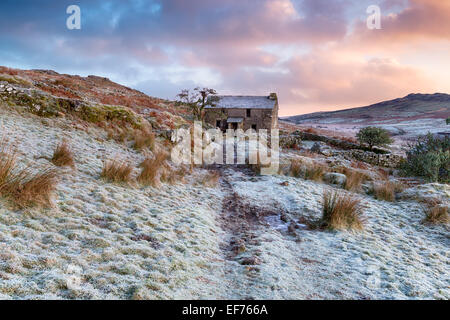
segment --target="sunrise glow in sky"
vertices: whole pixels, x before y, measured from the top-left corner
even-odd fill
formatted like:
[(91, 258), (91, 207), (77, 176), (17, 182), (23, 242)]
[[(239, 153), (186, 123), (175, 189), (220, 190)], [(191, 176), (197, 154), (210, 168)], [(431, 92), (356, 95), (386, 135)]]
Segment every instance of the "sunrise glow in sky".
[[(275, 91), (280, 97), (280, 116), (361, 106), (414, 93), (450, 92), (450, 0), (159, 0), (106, 1), (102, 0), (69, 1), (1, 0), (0, 5), (0, 65), (25, 69), (51, 69), (61, 73), (104, 76), (153, 96), (173, 99), (182, 88), (192, 88), (198, 85), (212, 87), (222, 94), (264, 95)], [(66, 26), (66, 7), (76, 3), (81, 9), (81, 30), (68, 30)], [(382, 9), (381, 30), (369, 30), (366, 25), (368, 5), (377, 5)]]

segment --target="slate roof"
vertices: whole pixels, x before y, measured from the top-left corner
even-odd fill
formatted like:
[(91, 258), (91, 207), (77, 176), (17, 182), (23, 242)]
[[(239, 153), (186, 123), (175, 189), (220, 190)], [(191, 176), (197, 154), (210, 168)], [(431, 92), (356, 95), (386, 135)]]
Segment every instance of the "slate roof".
[(204, 108), (211, 109), (229, 108), (252, 109), (273, 109), (276, 104), (276, 99), (270, 99), (269, 96), (218, 96), (220, 100), (214, 103), (216, 104), (214, 107), (208, 106)]

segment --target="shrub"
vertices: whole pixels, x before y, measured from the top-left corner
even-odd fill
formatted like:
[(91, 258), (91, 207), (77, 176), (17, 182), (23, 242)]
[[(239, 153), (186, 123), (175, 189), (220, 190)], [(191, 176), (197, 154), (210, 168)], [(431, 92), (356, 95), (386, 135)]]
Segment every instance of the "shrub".
[(391, 202), (395, 202), (395, 184), (389, 181), (385, 181), (385, 182), (374, 185), (374, 195), (375, 199), (379, 200), (383, 200)]
[(429, 206), (424, 210), (425, 212), (425, 217), (422, 222), (426, 224), (447, 224), (450, 222), (450, 218), (448, 210), (448, 208), (449, 207), (438, 204), (434, 204), (434, 205)]
[(394, 141), (390, 137), (389, 132), (384, 129), (376, 127), (369, 126), (361, 129), (356, 135), (358, 140), (362, 144), (367, 144), (371, 150), (375, 146), (385, 146), (390, 144)]
[(446, 183), (450, 182), (450, 137), (445, 137), (441, 138), (433, 136), (430, 132), (427, 135), (419, 137), (415, 144), (409, 146), (406, 159), (399, 167), (404, 175), (411, 175), (421, 177), (430, 182), (441, 182)]
[(105, 160), (103, 168), (101, 174), (101, 178), (109, 182), (116, 183), (130, 183), (132, 180), (133, 165), (132, 167), (128, 162), (115, 159), (112, 160)]
[(323, 207), (322, 212), (321, 227), (327, 229), (334, 229), (338, 230), (347, 229), (355, 229), (359, 230), (363, 228), (362, 209), (360, 205), (360, 200), (357, 199), (347, 194), (341, 194), (337, 192), (325, 192), (323, 196)]
[(64, 167), (62, 166), (67, 166), (74, 167), (74, 164), (73, 153), (70, 148), (66, 141), (62, 141), (62, 142), (58, 144), (53, 154), (51, 161), (55, 166)]
[(164, 152), (160, 152), (155, 154), (153, 158), (147, 157), (140, 165), (141, 169), (142, 168), (141, 172), (138, 177), (138, 182), (146, 186), (155, 186), (158, 184), (157, 177), (158, 172), (163, 166), (166, 160), (168, 155)]

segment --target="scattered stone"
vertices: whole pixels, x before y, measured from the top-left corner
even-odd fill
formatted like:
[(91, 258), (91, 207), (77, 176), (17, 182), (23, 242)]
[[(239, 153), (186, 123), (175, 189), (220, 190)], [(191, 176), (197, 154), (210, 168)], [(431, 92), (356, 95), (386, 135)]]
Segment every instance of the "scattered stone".
[(289, 182), (287, 181), (285, 181), (279, 184), (282, 186), (289, 186)]

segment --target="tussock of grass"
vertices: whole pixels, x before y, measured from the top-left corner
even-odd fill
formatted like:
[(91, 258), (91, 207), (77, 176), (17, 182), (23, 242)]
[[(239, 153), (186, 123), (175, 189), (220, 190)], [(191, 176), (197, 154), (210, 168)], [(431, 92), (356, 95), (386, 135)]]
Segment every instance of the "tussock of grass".
[(50, 206), (52, 197), (58, 181), (58, 174), (56, 170), (51, 168), (45, 168), (37, 173), (32, 171), (29, 167), (22, 169), (17, 169), (17, 154), (5, 140), (0, 140), (0, 195), (11, 200), (17, 207), (22, 208), (36, 206)]
[(355, 192), (359, 192), (361, 190), (362, 186), (362, 185), (368, 178), (366, 174), (356, 170), (352, 170), (348, 168), (343, 168), (341, 172), (347, 176), (346, 182), (344, 188), (349, 191)]
[(169, 184), (173, 185), (180, 182), (185, 184), (184, 176), (186, 175), (187, 171), (184, 167), (182, 167), (177, 170), (173, 171), (174, 170), (163, 170), (161, 176), (161, 181)]
[(58, 174), (56, 170), (51, 168), (46, 168), (36, 173), (32, 173), (31, 168), (26, 168), (15, 173), (6, 181), (0, 185), (0, 194), (12, 200), (14, 204), (20, 208), (38, 206), (40, 207), (51, 206), (52, 202), (51, 200), (58, 181)]
[(297, 178), (303, 178), (307, 180), (322, 181), (323, 176), (326, 172), (326, 169), (324, 165), (314, 162), (310, 163), (306, 163), (300, 159), (295, 159), (291, 161), (289, 171), (290, 175)]
[(422, 222), (422, 223), (427, 224), (448, 224), (450, 221), (450, 217), (448, 207), (437, 203), (436, 204), (428, 206), (424, 211), (425, 211), (425, 217)]
[(395, 184), (389, 181), (386, 181), (381, 183), (374, 185), (374, 195), (375, 199), (380, 200), (388, 201), (390, 202), (394, 202), (395, 200), (395, 191), (396, 189)]
[(136, 130), (133, 132), (134, 148), (137, 150), (144, 150), (142, 149), (148, 148), (152, 151), (154, 150), (155, 144), (155, 136), (151, 129), (152, 128), (144, 128), (140, 130)]
[(217, 186), (219, 181), (220, 175), (221, 174), (217, 171), (211, 171), (206, 174), (201, 178), (200, 183), (202, 185), (209, 188), (213, 188)]
[(326, 171), (325, 167), (323, 165), (314, 163), (313, 165), (309, 166), (306, 167), (305, 175), (305, 179), (309, 180), (318, 181), (322, 181), (322, 179)]
[(112, 160), (105, 160), (103, 168), (101, 174), (101, 178), (109, 182), (116, 183), (131, 183), (132, 179), (133, 166), (126, 161), (115, 159)]
[(362, 211), (359, 200), (347, 194), (341, 194), (337, 192), (325, 192), (323, 196), (323, 204), (321, 226), (326, 229), (334, 229), (338, 230), (349, 229), (354, 229), (359, 230), (363, 228)]
[(11, 177), (12, 173), (17, 161), (17, 155), (11, 147), (7, 144), (6, 140), (2, 139), (1, 141), (0, 139), (0, 185), (1, 185), (7, 181)]
[(53, 154), (51, 161), (55, 166), (63, 167), (65, 166), (69, 166), (73, 168), (74, 166), (73, 152), (72, 152), (70, 147), (66, 141), (62, 141), (62, 142), (58, 144)]
[(302, 161), (296, 159), (291, 161), (290, 170), (290, 175), (294, 177), (298, 178), (302, 176)]
[(158, 184), (157, 177), (159, 171), (164, 165), (168, 155), (164, 152), (159, 152), (152, 157), (148, 157), (139, 165), (142, 169), (137, 179), (140, 184), (147, 186), (155, 186)]

